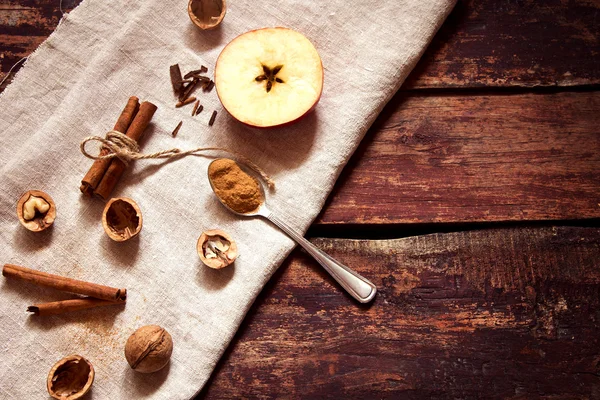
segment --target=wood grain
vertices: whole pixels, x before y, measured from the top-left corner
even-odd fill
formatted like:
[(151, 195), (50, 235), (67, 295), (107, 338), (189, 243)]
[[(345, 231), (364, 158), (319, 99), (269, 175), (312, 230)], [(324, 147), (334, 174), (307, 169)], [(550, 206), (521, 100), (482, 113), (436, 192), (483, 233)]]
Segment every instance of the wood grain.
[(566, 86), (596, 84), (600, 83), (600, 24), (598, 18), (600, 7), (600, 0), (579, 0), (571, 1), (549, 0), (545, 1), (473, 0), (463, 1), (459, 0), (455, 8), (438, 33), (422, 59), (403, 88), (494, 87), (505, 87)]
[[(432, 88), (497, 86), (501, 87), (522, 86), (565, 86), (599, 84), (600, 79), (600, 25), (597, 20), (600, 9), (600, 0), (559, 1), (460, 0), (403, 88)], [(60, 17), (59, 0), (18, 0), (0, 4), (0, 54), (4, 55), (1, 64), (0, 80), (18, 59), (29, 54), (52, 32)], [(79, 4), (80, 0), (63, 0), (63, 9), (68, 10)]]
[(317, 224), (347, 224), (465, 222), (584, 219), (600, 217), (600, 92), (563, 92), (565, 93), (498, 95), (427, 95), (400, 93), (389, 104), (365, 138), (339, 180)]
[(514, 398), (591, 399), (600, 396), (600, 228), (553, 227), (538, 229), (504, 229), (432, 235), (385, 241), (368, 241), (317, 239), (316, 244), (372, 280), (380, 289), (372, 306), (361, 306), (342, 293), (335, 282), (323, 273), (315, 263), (297, 251), (275, 276), (256, 302), (231, 346), (219, 364), (213, 377), (199, 399), (256, 398), (403, 398), (450, 398), (473, 399)]
[[(61, 17), (60, 0), (17, 0), (19, 1), (0, 2), (0, 81), (4, 79), (12, 66), (22, 58), (29, 55), (54, 31)], [(63, 11), (67, 12), (79, 4), (81, 0), (62, 0)], [(0, 85), (0, 92), (5, 88), (21, 65), (18, 65), (4, 84)]]

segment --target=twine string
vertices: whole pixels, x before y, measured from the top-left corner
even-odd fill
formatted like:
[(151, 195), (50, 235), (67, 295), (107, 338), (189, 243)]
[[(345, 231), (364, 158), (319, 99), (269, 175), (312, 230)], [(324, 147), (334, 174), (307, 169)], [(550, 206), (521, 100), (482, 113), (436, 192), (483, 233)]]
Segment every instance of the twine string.
[[(197, 155), (202, 152), (219, 151), (229, 153), (239, 159), (253, 170), (260, 175), (270, 188), (274, 188), (274, 182), (260, 167), (240, 153), (220, 147), (200, 147), (184, 151), (177, 148), (169, 149), (147, 154), (141, 153), (137, 142), (119, 131), (110, 130), (103, 139), (101, 136), (91, 136), (84, 139), (80, 144), (80, 149), (83, 155), (91, 159), (96, 160), (108, 159), (116, 157), (126, 165), (132, 160), (149, 159), (164, 159), (179, 158), (191, 155)], [(106, 148), (108, 152), (105, 156), (101, 154), (95, 155), (88, 153), (85, 147), (87, 143), (92, 141), (101, 142), (101, 150)]]

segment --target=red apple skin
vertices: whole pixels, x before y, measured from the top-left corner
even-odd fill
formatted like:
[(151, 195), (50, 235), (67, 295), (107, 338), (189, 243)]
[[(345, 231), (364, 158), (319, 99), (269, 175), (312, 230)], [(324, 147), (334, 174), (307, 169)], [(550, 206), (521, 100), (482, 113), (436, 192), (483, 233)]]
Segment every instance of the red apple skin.
[[(321, 85), (321, 90), (315, 102), (311, 108), (307, 110), (304, 114), (295, 119), (281, 124), (269, 126), (260, 126), (249, 124), (245, 122), (239, 120), (229, 112), (225, 106), (223, 107), (228, 113), (231, 117), (243, 125), (254, 128), (267, 131), (276, 128), (281, 128), (286, 127), (297, 122), (301, 120), (308, 114), (313, 111), (320, 100), (323, 90), (323, 85)], [(235, 38), (231, 40), (228, 44), (234, 41), (241, 36), (246, 34), (252, 32), (268, 28), (260, 28), (242, 33)], [(216, 72), (217, 70), (218, 72), (219, 56), (215, 65), (215, 80), (217, 79)], [(321, 78), (324, 83), (324, 70), (323, 65), (321, 59), (321, 70), (322, 76)], [(215, 86), (218, 98), (223, 106), (223, 102), (221, 98), (217, 87)], [(271, 29), (289, 29), (284, 27), (275, 27)]]

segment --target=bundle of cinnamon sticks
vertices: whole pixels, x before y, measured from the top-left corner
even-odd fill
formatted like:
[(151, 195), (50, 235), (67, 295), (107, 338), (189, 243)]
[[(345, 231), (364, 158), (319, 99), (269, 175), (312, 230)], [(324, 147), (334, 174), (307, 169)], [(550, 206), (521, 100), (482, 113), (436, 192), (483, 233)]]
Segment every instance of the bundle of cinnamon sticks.
[(27, 311), (32, 312), (36, 315), (43, 316), (54, 315), (101, 306), (124, 304), (126, 300), (127, 293), (126, 289), (119, 289), (51, 274), (11, 264), (5, 264), (2, 271), (3, 276), (24, 280), (39, 286), (43, 286), (86, 296), (73, 299), (37, 304), (28, 307)]
[[(101, 159), (95, 160), (88, 172), (82, 180), (80, 189), (83, 194), (90, 196), (96, 196), (104, 200), (108, 198), (125, 170), (126, 166), (122, 161), (116, 158)], [(139, 103), (138, 97), (132, 96), (128, 101), (113, 129), (124, 134), (137, 142), (141, 139), (145, 130), (149, 124), (157, 108), (154, 104), (147, 102)], [(103, 148), (100, 152), (100, 156), (104, 156), (109, 153), (109, 149)]]

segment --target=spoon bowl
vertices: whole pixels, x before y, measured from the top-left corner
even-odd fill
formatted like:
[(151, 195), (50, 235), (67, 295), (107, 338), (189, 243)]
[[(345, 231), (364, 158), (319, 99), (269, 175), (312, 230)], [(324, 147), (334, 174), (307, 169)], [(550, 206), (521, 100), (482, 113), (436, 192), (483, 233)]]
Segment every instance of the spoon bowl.
[[(261, 216), (266, 217), (270, 212), (267, 207), (266, 200), (266, 196), (265, 192), (264, 187), (260, 181), (256, 180), (263, 200), (261, 204), (257, 209), (247, 213), (242, 213), (237, 211), (233, 209), (227, 204), (217, 195), (217, 191), (214, 185), (212, 180), (210, 179), (210, 175), (208, 175), (208, 179), (212, 190), (215, 194), (220, 203), (231, 212), (237, 215), (246, 217), (250, 217)], [(218, 160), (213, 160), (209, 165), (208, 171), (210, 170), (210, 166)]]

